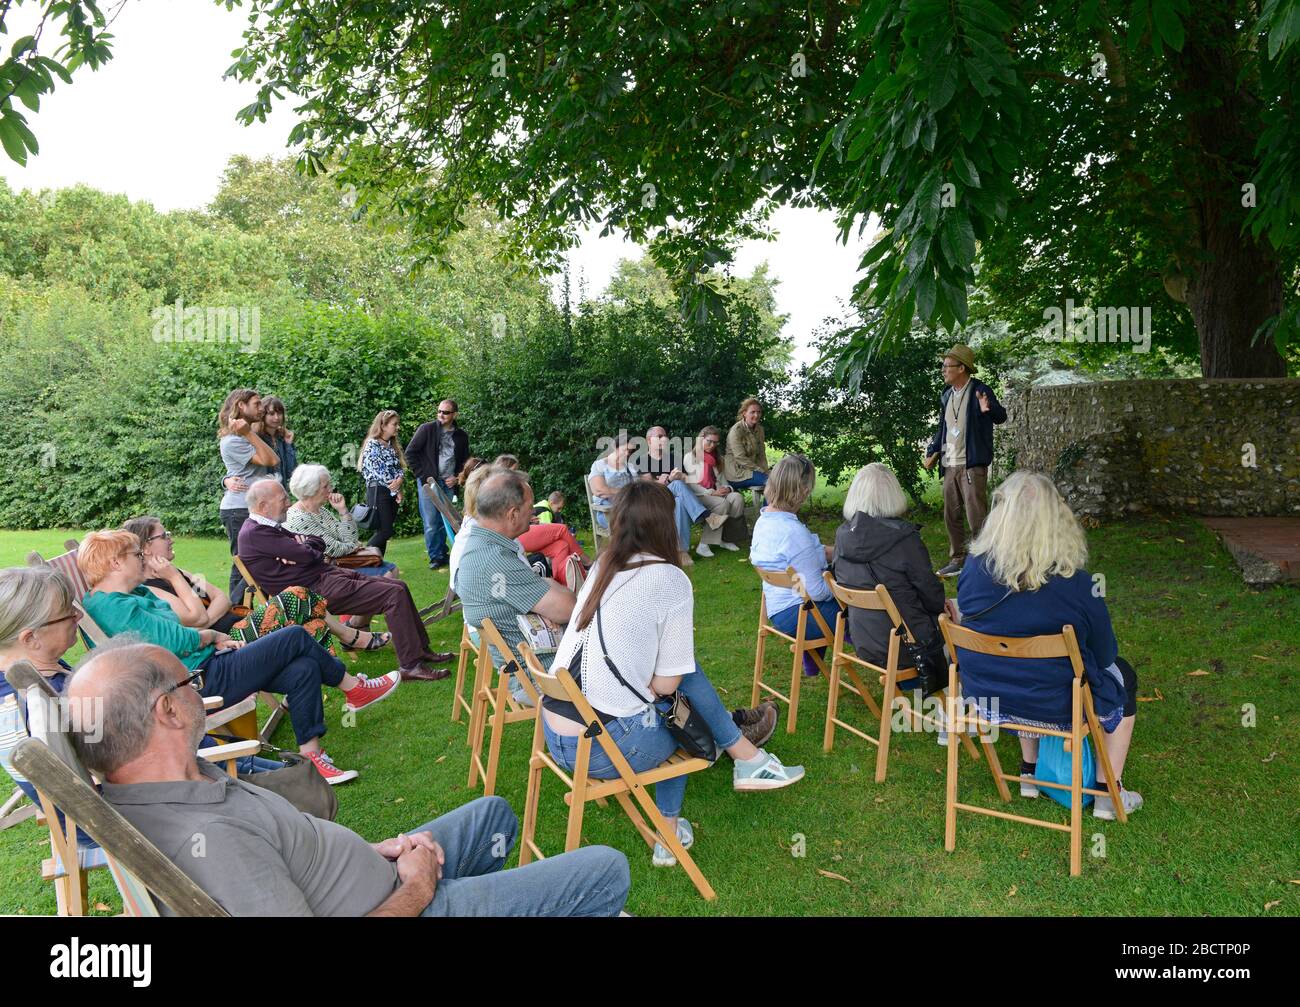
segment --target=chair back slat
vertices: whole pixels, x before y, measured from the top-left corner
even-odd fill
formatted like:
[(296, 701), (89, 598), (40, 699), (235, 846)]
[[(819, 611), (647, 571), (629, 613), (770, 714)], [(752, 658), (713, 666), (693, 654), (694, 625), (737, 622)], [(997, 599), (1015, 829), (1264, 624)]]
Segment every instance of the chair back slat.
[[(506, 641), (490, 618), (484, 617), (479, 626), (480, 641), (486, 643), (500, 654), (505, 663), (504, 668), (513, 662), (518, 670), (516, 674), (517, 679), (525, 691), (531, 698), (536, 699), (536, 692), (529, 681), (527, 675), (523, 674), (523, 662), (516, 658), (514, 651)], [(521, 647), (527, 645), (521, 642)], [(482, 654), (482, 646), (479, 653)]]
[(1084, 667), (1073, 625), (1065, 624), (1060, 633), (1027, 637), (1009, 637), (986, 634), (955, 624), (944, 614), (939, 617), (940, 628), (949, 647), (949, 653), (960, 663), (956, 648), (992, 656), (1020, 659), (1067, 658), (1077, 679), (1083, 677)]
[(772, 571), (754, 565), (753, 568), (762, 581), (770, 586), (792, 590), (797, 590), (797, 585), (794, 568), (789, 567), (784, 571)]
[(886, 586), (882, 583), (871, 589), (855, 589), (844, 587), (837, 582), (828, 570), (822, 575), (832, 594), (842, 607), (851, 607), (873, 611), (883, 611), (889, 618), (894, 628), (902, 627), (907, 635), (908, 640), (914, 640), (910, 630), (906, 625)]
[(46, 795), (100, 845), (108, 855), (110, 864), (117, 862), (116, 878), (119, 871), (135, 876), (135, 882), (127, 887), (135, 899), (144, 891), (153, 892), (179, 916), (227, 916), (226, 911), (155, 847), (74, 770), (34, 736), (20, 743), (14, 754), (14, 762), (39, 791)]
[(554, 669), (550, 672), (544, 670), (537, 656), (525, 642), (520, 648), (525, 663), (538, 689), (543, 695), (556, 700), (567, 701), (569, 697), (558, 677), (558, 671), (567, 669)]

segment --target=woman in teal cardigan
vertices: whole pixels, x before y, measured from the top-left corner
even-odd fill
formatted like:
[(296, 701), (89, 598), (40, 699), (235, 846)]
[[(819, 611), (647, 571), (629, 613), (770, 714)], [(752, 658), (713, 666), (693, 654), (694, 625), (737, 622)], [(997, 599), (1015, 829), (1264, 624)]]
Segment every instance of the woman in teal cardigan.
[(321, 749), (320, 739), (326, 731), (321, 686), (330, 685), (344, 691), (346, 712), (360, 709), (389, 695), (401, 681), (395, 673), (368, 681), (358, 679), (299, 626), (287, 626), (245, 645), (215, 630), (185, 627), (171, 608), (142, 586), (145, 578), (144, 558), (137, 535), (120, 530), (89, 533), (78, 550), (78, 563), (91, 588), (83, 600), (83, 608), (109, 637), (127, 633), (168, 650), (196, 675), (195, 683), (203, 696), (221, 696), (228, 705), (263, 690), (287, 695), (290, 717), (301, 754), (310, 758), (329, 783), (341, 783), (356, 778), (356, 772), (338, 770)]

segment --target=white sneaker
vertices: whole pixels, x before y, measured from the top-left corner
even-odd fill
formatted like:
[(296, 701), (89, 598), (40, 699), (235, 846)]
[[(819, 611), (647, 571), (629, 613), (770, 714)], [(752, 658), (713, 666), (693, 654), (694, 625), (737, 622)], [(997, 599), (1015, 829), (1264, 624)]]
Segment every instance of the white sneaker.
[[(656, 841), (652, 858), (652, 865), (659, 867), (671, 867), (677, 864), (675, 856), (667, 847)], [(684, 816), (679, 816), (676, 829), (677, 837), (683, 848), (689, 850), (693, 844), (693, 829)]]
[[(1112, 799), (1108, 795), (1096, 797), (1094, 802), (1093, 817), (1103, 820), (1112, 821), (1116, 819), (1116, 811)], [(1125, 813), (1130, 814), (1143, 806), (1143, 799), (1140, 793), (1123, 789), (1120, 796)], [(1099, 788), (1105, 784), (1098, 784)]]
[(697, 545), (696, 550), (697, 555), (706, 558), (712, 558), (714, 555), (709, 545), (702, 542)]
[(723, 541), (716, 544), (723, 549), (729, 551), (739, 551), (739, 546), (734, 543)]
[(786, 766), (776, 757), (759, 748), (761, 759), (749, 764), (733, 763), (733, 789), (737, 791), (747, 791), (780, 789), (797, 782), (803, 778), (805, 771), (803, 766)]

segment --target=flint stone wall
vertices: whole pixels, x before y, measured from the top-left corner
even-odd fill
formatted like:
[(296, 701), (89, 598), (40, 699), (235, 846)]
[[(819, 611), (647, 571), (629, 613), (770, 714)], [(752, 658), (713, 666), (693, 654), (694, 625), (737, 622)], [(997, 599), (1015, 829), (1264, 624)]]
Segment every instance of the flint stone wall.
[(1112, 519), (1136, 512), (1179, 512), (1213, 516), (1300, 515), (1300, 379), (1172, 379), (1086, 383), (1021, 389), (1007, 396), (1008, 423), (996, 430), (999, 469), (1003, 475), (1017, 468), (1027, 468), (1051, 475), (1077, 514)]

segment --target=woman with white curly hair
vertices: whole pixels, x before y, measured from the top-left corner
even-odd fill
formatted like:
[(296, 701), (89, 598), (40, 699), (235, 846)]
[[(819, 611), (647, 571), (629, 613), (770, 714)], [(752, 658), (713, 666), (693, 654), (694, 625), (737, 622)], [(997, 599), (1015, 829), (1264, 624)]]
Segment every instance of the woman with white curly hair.
[[(979, 613), (961, 624), (985, 634), (1018, 637), (1057, 634), (1065, 624), (1073, 625), (1099, 721), (1105, 732), (1105, 745), (1127, 813), (1142, 806), (1141, 794), (1123, 789), (1121, 779), (1134, 728), (1136, 708), (1136, 676), (1131, 666), (1118, 655), (1118, 647), (1105, 601), (1095, 592), (1093, 576), (1085, 569), (1088, 548), (1084, 531), (1053, 482), (1042, 474), (1018, 470), (993, 493), (992, 507), (959, 577), (957, 604), (962, 613)], [(1072, 669), (1066, 658), (1008, 659), (962, 651), (960, 661), (963, 695), (981, 702), (999, 701), (990, 719), (1011, 720), (1061, 730), (1070, 730)], [(1021, 777), (1034, 777), (1039, 738), (1021, 735)], [(1116, 818), (1111, 798), (1097, 796), (1093, 816), (1108, 820)], [(1021, 782), (1023, 797), (1038, 797), (1038, 786)], [(1095, 786), (1103, 790), (1108, 785), (1100, 778)]]

